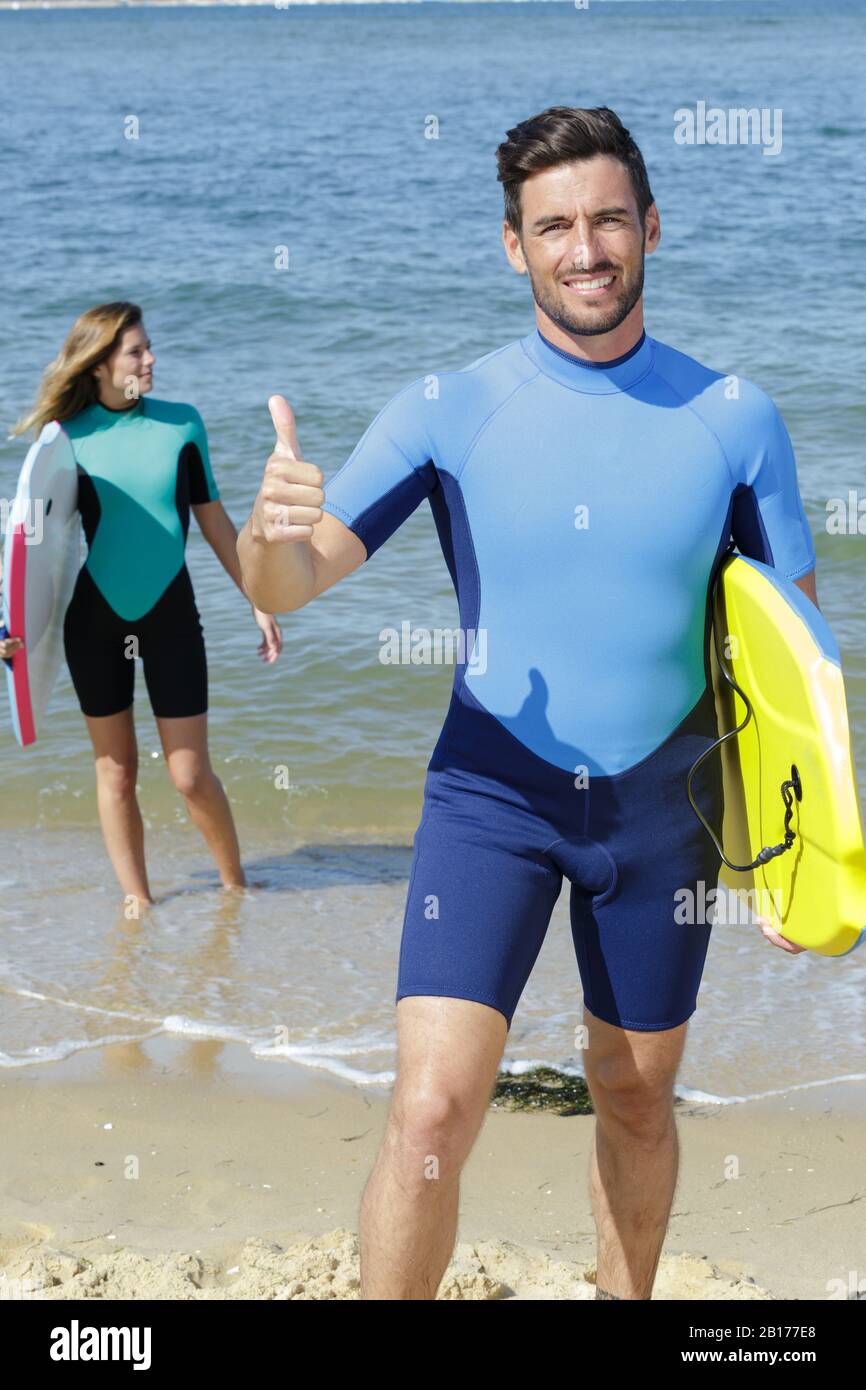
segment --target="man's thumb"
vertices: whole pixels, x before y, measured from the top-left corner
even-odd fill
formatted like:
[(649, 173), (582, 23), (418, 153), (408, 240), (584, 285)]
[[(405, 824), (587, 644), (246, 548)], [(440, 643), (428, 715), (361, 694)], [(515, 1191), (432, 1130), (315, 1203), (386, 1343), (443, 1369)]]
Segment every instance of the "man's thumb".
[(275, 394), (269, 398), (268, 404), (275, 430), (277, 447), (275, 451), (291, 458), (297, 458), (303, 456), (297, 438), (295, 417), (291, 407), (282, 395)]

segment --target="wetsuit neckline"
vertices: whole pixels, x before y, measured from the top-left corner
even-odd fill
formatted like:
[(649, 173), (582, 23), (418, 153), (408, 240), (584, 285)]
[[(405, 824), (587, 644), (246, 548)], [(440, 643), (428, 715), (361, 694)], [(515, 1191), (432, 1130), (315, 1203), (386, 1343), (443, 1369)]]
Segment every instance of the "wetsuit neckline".
[(578, 391), (597, 394), (609, 394), (629, 389), (651, 369), (653, 356), (653, 341), (643, 329), (640, 338), (628, 352), (614, 359), (599, 363), (588, 362), (569, 353), (549, 341), (537, 327), (522, 340), (523, 349), (542, 372), (569, 387)]
[(143, 398), (139, 397), (133, 404), (127, 407), (117, 409), (105, 406), (102, 402), (98, 400), (92, 403), (92, 408), (102, 419), (112, 419), (133, 416), (141, 412)]

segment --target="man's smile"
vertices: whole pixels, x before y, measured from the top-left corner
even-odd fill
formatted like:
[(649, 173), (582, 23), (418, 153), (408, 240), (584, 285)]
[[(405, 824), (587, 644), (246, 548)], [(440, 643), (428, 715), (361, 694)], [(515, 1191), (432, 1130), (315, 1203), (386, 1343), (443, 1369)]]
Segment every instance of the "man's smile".
[(571, 277), (563, 282), (564, 286), (572, 293), (584, 297), (599, 297), (609, 292), (616, 278), (615, 272), (604, 275), (593, 277)]

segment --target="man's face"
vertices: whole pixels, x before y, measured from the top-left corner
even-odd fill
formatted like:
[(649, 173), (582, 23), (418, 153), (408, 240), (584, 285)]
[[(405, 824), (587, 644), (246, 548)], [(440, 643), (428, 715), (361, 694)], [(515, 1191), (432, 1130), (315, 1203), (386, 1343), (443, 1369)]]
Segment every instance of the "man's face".
[(528, 273), (535, 301), (548, 318), (569, 334), (590, 336), (607, 333), (619, 326), (639, 301), (643, 292), (645, 252), (652, 252), (659, 241), (659, 220), (655, 203), (650, 207), (642, 230), (628, 170), (612, 156), (598, 155), (590, 159), (563, 164), (532, 175), (521, 186), (522, 234), (520, 240), (506, 223), (502, 231), (507, 256), (514, 269)]

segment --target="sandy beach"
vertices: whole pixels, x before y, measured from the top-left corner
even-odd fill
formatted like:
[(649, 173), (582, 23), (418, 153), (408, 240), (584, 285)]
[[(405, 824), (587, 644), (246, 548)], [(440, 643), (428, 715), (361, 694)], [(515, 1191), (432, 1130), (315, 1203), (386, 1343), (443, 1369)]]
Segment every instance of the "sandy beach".
[[(357, 1208), (385, 1120), (387, 1091), (348, 1085), (280, 1063), (254, 1063), (242, 1047), (166, 1039), (79, 1054), (63, 1063), (7, 1072), (0, 1082), (0, 1112), (5, 1158), (0, 1186), (0, 1298), (89, 1299), (353, 1299), (358, 1297)], [(864, 1249), (864, 1127), (861, 1086), (856, 1083), (774, 1101), (724, 1107), (678, 1104), (682, 1166), (672, 1216), (653, 1297), (665, 1300), (826, 1299), (846, 1288)], [(594, 1299), (594, 1236), (586, 1179), (593, 1117), (491, 1111), (464, 1173), (458, 1246), (439, 1291), (440, 1299)]]

